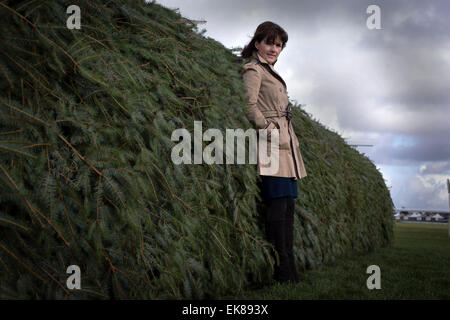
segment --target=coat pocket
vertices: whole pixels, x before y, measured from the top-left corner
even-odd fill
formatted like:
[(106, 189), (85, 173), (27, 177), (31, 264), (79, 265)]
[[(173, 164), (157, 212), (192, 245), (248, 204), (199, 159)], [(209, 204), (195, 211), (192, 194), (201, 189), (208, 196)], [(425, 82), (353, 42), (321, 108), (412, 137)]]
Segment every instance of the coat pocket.
[(269, 142), (271, 141), (271, 137), (273, 130), (277, 129), (278, 130), (279, 140), (279, 144), (278, 142), (279, 149), (290, 149), (290, 144), (289, 146), (290, 140), (289, 133), (286, 126), (282, 123), (281, 122), (274, 119), (271, 119), (269, 124), (266, 126), (267, 132), (267, 141)]
[[(280, 133), (277, 123), (271, 119), (272, 120), (267, 120), (270, 122), (261, 130), (265, 130), (265, 140), (267, 141), (267, 145), (268, 151), (271, 147), (272, 137), (274, 130), (278, 129), (278, 133)], [(275, 147), (279, 148), (279, 144), (278, 143)], [(259, 137), (262, 138), (262, 136)]]
[(267, 135), (268, 139), (270, 137), (273, 130), (279, 127), (278, 124), (272, 121), (270, 121), (268, 125), (264, 128), (267, 130)]
[(280, 149), (289, 150), (290, 148), (290, 137), (288, 127), (287, 125), (287, 121), (285, 121), (285, 118), (278, 118), (275, 123), (277, 128), (279, 131), (279, 147)]

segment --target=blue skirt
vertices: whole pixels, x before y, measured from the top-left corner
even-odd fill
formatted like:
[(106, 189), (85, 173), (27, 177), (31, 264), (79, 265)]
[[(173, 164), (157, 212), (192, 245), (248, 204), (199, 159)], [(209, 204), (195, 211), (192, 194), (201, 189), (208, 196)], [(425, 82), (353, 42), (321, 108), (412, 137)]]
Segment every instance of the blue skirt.
[(269, 176), (261, 176), (262, 182), (260, 186), (261, 190), (261, 195), (262, 199), (266, 200), (283, 197), (292, 196), (292, 198), (298, 198), (298, 186), (297, 181), (292, 178)]

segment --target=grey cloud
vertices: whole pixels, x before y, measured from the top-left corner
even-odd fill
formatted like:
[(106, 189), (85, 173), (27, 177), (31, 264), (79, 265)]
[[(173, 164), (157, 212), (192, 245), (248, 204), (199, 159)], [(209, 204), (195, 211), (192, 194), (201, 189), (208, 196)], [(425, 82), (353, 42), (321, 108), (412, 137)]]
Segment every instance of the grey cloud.
[(450, 174), (450, 161), (443, 161), (441, 162), (437, 162), (426, 164), (424, 169), (420, 171), (422, 172), (421, 173), (426, 175), (427, 174)]
[[(431, 178), (432, 179), (427, 179), (428, 184), (429, 185), (425, 186), (422, 180), (414, 176), (410, 181), (406, 181), (412, 185), (405, 186), (403, 197), (404, 196), (403, 202), (409, 207), (422, 208), (439, 209), (446, 209), (447, 201), (442, 202), (440, 195), (441, 190), (446, 189), (445, 181), (442, 181)], [(440, 208), (439, 208), (439, 204), (444, 205)]]
[[(448, 136), (444, 135), (439, 135), (430, 133), (432, 134), (412, 135), (408, 137), (410, 140), (414, 141), (414, 145), (394, 145), (397, 135), (387, 134), (383, 135), (380, 139), (374, 142), (374, 149), (368, 153), (376, 162), (381, 164), (396, 165), (400, 164), (409, 165), (418, 165), (423, 163), (437, 161), (435, 162), (450, 161), (450, 145), (448, 142)], [(447, 167), (442, 167), (440, 173), (445, 173)]]
[(394, 49), (401, 45), (405, 44), (420, 47), (429, 45), (433, 46), (443, 41), (448, 41), (450, 38), (450, 22), (447, 17), (450, 12), (450, 2), (445, 0), (436, 1), (401, 1), (398, 0), (394, 1), (376, 1), (380, 4), (381, 14), (382, 30), (367, 30), (365, 36), (360, 39), (360, 45), (364, 47), (373, 48), (382, 48), (386, 50)]

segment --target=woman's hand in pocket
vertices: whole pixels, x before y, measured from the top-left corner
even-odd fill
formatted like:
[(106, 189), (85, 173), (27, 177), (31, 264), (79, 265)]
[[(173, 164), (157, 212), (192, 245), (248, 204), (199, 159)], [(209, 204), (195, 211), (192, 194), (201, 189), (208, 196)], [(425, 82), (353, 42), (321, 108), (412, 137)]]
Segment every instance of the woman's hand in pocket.
[(270, 137), (273, 130), (275, 129), (279, 129), (279, 125), (275, 122), (273, 121), (269, 121), (269, 123), (264, 129), (268, 130), (267, 131), (267, 138), (269, 138)]

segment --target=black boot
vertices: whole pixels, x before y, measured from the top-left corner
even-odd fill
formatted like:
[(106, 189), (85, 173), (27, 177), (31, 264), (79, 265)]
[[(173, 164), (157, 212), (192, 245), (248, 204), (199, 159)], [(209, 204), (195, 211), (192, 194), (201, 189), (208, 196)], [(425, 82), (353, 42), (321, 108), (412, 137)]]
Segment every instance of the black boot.
[(289, 280), (294, 283), (299, 282), (299, 278), (295, 264), (295, 260), (293, 252), (294, 236), (294, 220), (295, 202), (295, 198), (289, 197), (287, 205), (286, 217), (285, 222), (285, 241), (286, 251), (289, 263), (290, 271), (290, 276)]
[(288, 200), (287, 197), (277, 198), (269, 200), (266, 210), (266, 232), (267, 240), (274, 246), (280, 262), (276, 264), (275, 269), (274, 279), (281, 282), (291, 281), (292, 277), (291, 272), (291, 268), (286, 243), (286, 214), (288, 206)]

